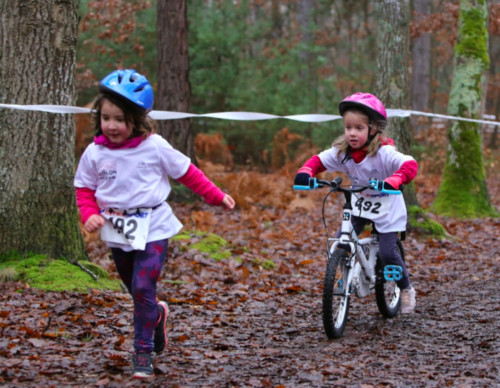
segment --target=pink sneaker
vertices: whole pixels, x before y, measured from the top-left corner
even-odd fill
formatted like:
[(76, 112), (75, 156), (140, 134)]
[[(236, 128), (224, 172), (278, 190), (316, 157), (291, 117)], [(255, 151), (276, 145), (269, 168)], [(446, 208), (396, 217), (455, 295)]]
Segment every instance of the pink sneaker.
[(168, 317), (169, 311), (168, 306), (166, 302), (160, 301), (158, 304), (159, 314), (159, 318), (155, 329), (154, 336), (154, 352), (157, 354), (161, 353), (165, 348), (168, 342), (167, 335), (167, 331), (166, 322)]

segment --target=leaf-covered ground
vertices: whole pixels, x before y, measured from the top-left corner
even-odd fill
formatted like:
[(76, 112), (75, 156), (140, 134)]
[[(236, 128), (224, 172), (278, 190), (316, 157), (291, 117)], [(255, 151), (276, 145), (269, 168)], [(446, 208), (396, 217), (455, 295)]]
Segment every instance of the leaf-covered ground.
[[(361, 300), (353, 299), (345, 335), (341, 340), (328, 341), (323, 331), (321, 317), (322, 279), (326, 262), (324, 254), (325, 234), (321, 219), (321, 193), (296, 194), (286, 188), (291, 178), (262, 177), (262, 182), (273, 183), (275, 193), (256, 193), (244, 187), (246, 177), (231, 177), (240, 187), (239, 210), (228, 214), (202, 204), (175, 206), (175, 212), (189, 229), (208, 229), (229, 241), (230, 259), (218, 261), (188, 246), (195, 241), (179, 240), (170, 244), (168, 260), (158, 287), (158, 295), (170, 303), (169, 344), (164, 354), (155, 357), (156, 377), (147, 382), (131, 380), (131, 357), (133, 329), (131, 325), (132, 302), (128, 295), (118, 292), (91, 291), (87, 294), (46, 292), (28, 288), (22, 284), (7, 284), (0, 287), (0, 387), (136, 387), (447, 387), (495, 387), (500, 385), (500, 292), (500, 219), (470, 220), (439, 219), (453, 238), (441, 241), (410, 234), (404, 243), (407, 261), (414, 285), (418, 292), (417, 308), (414, 314), (387, 320), (379, 315), (373, 295)], [(426, 208), (434, 198), (439, 179), (422, 178), (416, 180), (420, 200)], [(93, 261), (113, 270), (105, 249), (99, 241), (87, 239)], [(341, 201), (333, 197), (327, 211), (332, 232), (337, 227)], [(500, 208), (500, 180), (489, 178), (490, 195), (496, 207)], [(277, 268), (269, 269), (267, 260), (272, 261)]]

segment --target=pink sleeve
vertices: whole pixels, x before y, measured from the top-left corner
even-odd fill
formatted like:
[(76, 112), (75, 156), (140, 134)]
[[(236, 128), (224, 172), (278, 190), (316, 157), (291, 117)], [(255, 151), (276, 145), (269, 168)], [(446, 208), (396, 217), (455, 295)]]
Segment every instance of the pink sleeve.
[(326, 169), (322, 163), (320, 158), (316, 155), (311, 158), (299, 169), (297, 173), (306, 173), (313, 177), (319, 173), (326, 171)]
[(220, 205), (222, 202), (226, 194), (207, 178), (202, 171), (192, 164), (191, 163), (187, 171), (182, 177), (177, 179), (181, 183), (183, 184), (197, 194), (203, 197), (208, 204), (213, 205)]
[(416, 161), (415, 160), (411, 160), (403, 163), (399, 169), (392, 175), (394, 176), (395, 175), (401, 178), (403, 184), (407, 184), (411, 182), (415, 177), (418, 171), (418, 165)]
[(76, 188), (76, 197), (77, 205), (80, 211), (82, 219), (82, 223), (85, 224), (88, 219), (93, 215), (100, 215), (100, 209), (97, 203), (95, 196), (95, 191), (87, 188)]

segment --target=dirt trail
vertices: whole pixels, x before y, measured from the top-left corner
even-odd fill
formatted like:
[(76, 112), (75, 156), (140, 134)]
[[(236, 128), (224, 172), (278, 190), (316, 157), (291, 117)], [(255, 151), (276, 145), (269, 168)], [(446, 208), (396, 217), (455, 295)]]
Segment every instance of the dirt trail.
[[(132, 342), (131, 297), (121, 293), (95, 292), (85, 295), (67, 292), (62, 294), (29, 290), (19, 293), (20, 284), (3, 285), (0, 297), (0, 387), (63, 387), (67, 386), (110, 387), (137, 386), (166, 387), (500, 387), (499, 323), (500, 297), (500, 254), (500, 219), (460, 221), (441, 219), (454, 240), (420, 240), (417, 236), (409, 236), (404, 244), (413, 284), (418, 291), (417, 308), (414, 314), (387, 320), (379, 315), (373, 295), (361, 300), (353, 299), (350, 315), (344, 338), (332, 341), (327, 340), (322, 328), (321, 313), (322, 278), (326, 262), (322, 253), (325, 239), (318, 208), (293, 212), (268, 208), (259, 210), (259, 218), (252, 218), (249, 210), (228, 215), (202, 207), (180, 206), (175, 212), (186, 221), (193, 211), (213, 212), (218, 233), (232, 242), (234, 255), (243, 259), (243, 265), (233, 259), (218, 262), (191, 251), (184, 252), (178, 243), (171, 243), (169, 261), (157, 292), (172, 307), (169, 322), (169, 343), (166, 353), (155, 358), (157, 376), (149, 382), (132, 381), (131, 376), (130, 354)], [(262, 269), (262, 261), (271, 258), (278, 266), (273, 270)], [(338, 214), (340, 203), (335, 202), (329, 214)]]
[[(250, 298), (229, 311), (196, 309), (189, 306), (175, 306), (173, 337), (181, 338), (188, 332), (189, 338), (180, 344), (172, 340), (168, 365), (176, 361), (175, 372), (168, 374), (168, 380), (172, 385), (196, 387), (210, 386), (301, 387), (476, 387), (500, 387), (499, 366), (499, 324), (500, 296), (498, 292), (500, 252), (500, 240), (489, 233), (500, 230), (500, 221), (488, 220), (483, 225), (479, 222), (449, 223), (447, 228), (458, 236), (468, 234), (468, 241), (420, 242), (411, 237), (405, 243), (413, 283), (418, 292), (418, 307), (413, 315), (387, 320), (379, 315), (373, 295), (353, 302), (345, 335), (341, 340), (328, 341), (323, 332), (321, 321), (321, 265), (298, 278), (283, 276), (258, 284), (260, 291), (234, 286), (212, 297), (226, 306), (247, 292)], [(295, 284), (301, 284), (300, 292), (285, 289)]]

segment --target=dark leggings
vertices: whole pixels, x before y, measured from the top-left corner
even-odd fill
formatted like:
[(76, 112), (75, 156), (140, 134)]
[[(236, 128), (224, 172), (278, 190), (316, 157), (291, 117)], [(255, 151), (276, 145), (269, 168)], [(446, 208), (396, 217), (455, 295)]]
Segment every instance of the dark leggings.
[(142, 352), (151, 353), (153, 350), (153, 338), (154, 332), (159, 315), (156, 297), (156, 284), (165, 261), (168, 245), (168, 239), (156, 241), (147, 243), (144, 251), (136, 250), (126, 252), (118, 248), (111, 248), (113, 259), (116, 265), (119, 275), (133, 298), (134, 304), (134, 315), (133, 319), (135, 336), (134, 341), (134, 346), (135, 352)]
[[(380, 233), (379, 231), (379, 251), (380, 257), (384, 266), (391, 265), (396, 265), (402, 267), (403, 271), (403, 275), (402, 279), (396, 282), (396, 283), (400, 289), (405, 289), (410, 288), (411, 285), (406, 267), (398, 251), (396, 243), (398, 236), (398, 232)], [(359, 235), (362, 231), (364, 227), (369, 221), (368, 219), (352, 216), (351, 220), (355, 231)], [(340, 229), (336, 234), (337, 239), (340, 235)]]

